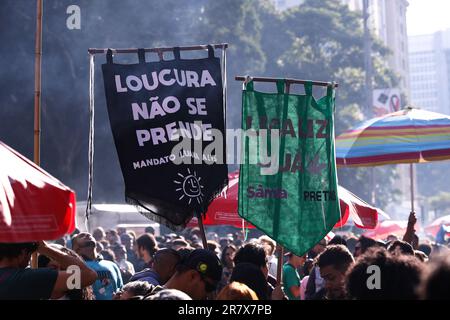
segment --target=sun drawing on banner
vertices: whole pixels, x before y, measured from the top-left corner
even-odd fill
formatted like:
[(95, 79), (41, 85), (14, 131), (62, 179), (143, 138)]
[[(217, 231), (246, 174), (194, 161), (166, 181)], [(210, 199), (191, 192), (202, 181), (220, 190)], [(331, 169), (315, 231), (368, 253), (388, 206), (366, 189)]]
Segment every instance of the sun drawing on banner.
[(201, 177), (197, 177), (196, 171), (191, 172), (189, 168), (187, 170), (188, 174), (184, 176), (183, 174), (179, 173), (177, 175), (181, 177), (181, 181), (176, 180), (172, 181), (177, 185), (176, 191), (181, 193), (181, 195), (177, 200), (181, 200), (186, 197), (189, 199), (188, 203), (189, 205), (194, 198), (200, 205), (203, 200), (203, 195), (202, 190), (204, 187), (200, 184)]

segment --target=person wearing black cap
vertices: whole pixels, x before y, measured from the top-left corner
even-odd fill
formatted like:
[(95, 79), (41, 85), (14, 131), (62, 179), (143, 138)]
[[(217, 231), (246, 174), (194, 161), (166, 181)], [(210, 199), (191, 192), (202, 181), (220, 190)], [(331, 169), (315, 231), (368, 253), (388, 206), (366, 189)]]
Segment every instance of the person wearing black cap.
[(174, 289), (179, 290), (185, 293), (194, 300), (202, 300), (206, 299), (207, 295), (215, 291), (220, 280), (221, 280), (222, 268), (220, 261), (214, 253), (210, 251), (202, 249), (197, 249), (184, 256), (176, 268), (175, 274), (170, 278), (164, 286), (156, 286), (145, 299), (150, 299), (151, 296), (164, 289)]

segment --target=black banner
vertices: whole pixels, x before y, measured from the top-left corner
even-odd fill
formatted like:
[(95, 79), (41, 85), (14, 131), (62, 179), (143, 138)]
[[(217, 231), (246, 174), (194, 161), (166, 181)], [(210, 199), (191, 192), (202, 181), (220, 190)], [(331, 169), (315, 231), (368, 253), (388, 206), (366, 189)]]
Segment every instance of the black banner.
[(195, 213), (205, 213), (209, 204), (227, 183), (227, 168), (225, 162), (225, 137), (222, 81), (220, 63), (220, 59), (215, 57), (213, 47), (208, 45), (208, 57), (201, 59), (180, 59), (180, 48), (174, 48), (174, 59), (155, 62), (146, 62), (143, 48), (138, 50), (139, 64), (113, 64), (111, 50), (107, 55), (107, 63), (102, 66), (109, 118), (117, 152), (125, 184), (125, 195), (127, 202), (138, 205), (144, 215), (173, 229), (178, 230), (184, 228)]

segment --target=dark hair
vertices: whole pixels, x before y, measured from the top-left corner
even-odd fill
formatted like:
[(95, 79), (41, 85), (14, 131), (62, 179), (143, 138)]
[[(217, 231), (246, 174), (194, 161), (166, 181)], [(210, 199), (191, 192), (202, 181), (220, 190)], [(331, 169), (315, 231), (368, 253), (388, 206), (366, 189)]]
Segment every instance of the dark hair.
[(132, 235), (127, 232), (126, 233), (122, 233), (120, 236), (120, 238), (121, 242), (125, 242), (125, 240), (131, 240), (132, 242), (133, 238)]
[(102, 240), (105, 234), (105, 232), (103, 228), (101, 227), (96, 227), (98, 228), (94, 229), (92, 234), (93, 236), (97, 241)]
[(144, 231), (146, 232), (144, 233), (148, 233), (154, 235), (155, 233), (155, 229), (151, 226), (147, 226)]
[(302, 271), (302, 275), (305, 276), (306, 276), (310, 274), (310, 268), (311, 270), (314, 266), (314, 260), (312, 259), (307, 259), (302, 267), (301, 266)]
[(180, 260), (181, 260), (181, 256), (180, 252), (175, 250), (171, 248), (162, 248), (157, 251), (154, 256), (154, 263), (158, 263), (160, 260), (164, 260), (164, 256), (169, 255), (173, 256), (177, 262), (177, 265)]
[(123, 253), (122, 252), (126, 254), (127, 252), (126, 248), (125, 246), (120, 244), (117, 244), (112, 247), (112, 250), (117, 257), (118, 252), (119, 253)]
[(118, 236), (118, 234), (117, 230), (113, 229), (111, 229), (106, 232), (106, 233), (114, 236)]
[(27, 253), (32, 253), (37, 250), (38, 244), (35, 242), (27, 242), (25, 243), (0, 243), (0, 259), (9, 258), (14, 258), (20, 256), (24, 250)]
[(237, 251), (234, 258), (234, 262), (236, 265), (240, 263), (253, 263), (259, 267), (263, 267), (267, 265), (267, 260), (266, 251), (263, 245), (256, 243), (247, 243)]
[(100, 254), (103, 258), (105, 260), (112, 261), (110, 262), (115, 262), (116, 259), (115, 256), (114, 252), (110, 249), (108, 249), (101, 251)]
[(202, 234), (202, 233), (199, 227), (195, 227), (191, 229), (190, 230), (189, 234), (191, 238), (193, 235), (197, 235), (198, 238), (200, 238)]
[[(47, 255), (39, 254), (38, 259), (38, 268), (47, 268), (49, 263), (51, 262), (51, 259), (46, 256)], [(51, 244), (49, 245), (53, 248), (59, 249), (57, 250), (64, 251), (61, 249), (65, 247), (60, 246), (62, 245), (56, 244)], [(72, 250), (66, 248), (64, 249), (68, 250), (63, 252), (69, 254), (71, 253), (67, 252), (70, 251), (72, 252)], [(79, 256), (75, 253), (73, 252), (75, 254), (71, 254), (71, 255), (78, 258)], [(80, 257), (81, 261), (84, 261), (81, 259)]]
[(326, 247), (324, 251), (318, 255), (317, 260), (317, 265), (321, 268), (328, 266), (332, 266), (341, 272), (345, 272), (354, 261), (354, 259), (352, 255), (346, 247), (342, 245), (332, 245)]
[(420, 290), (421, 296), (422, 299), (433, 300), (446, 300), (450, 299), (450, 257), (442, 255), (436, 257), (431, 261), (428, 269), (423, 278), (422, 283)]
[(427, 244), (420, 244), (418, 248), (418, 250), (423, 252), (424, 253), (428, 256), (429, 256), (432, 250), (432, 249), (431, 245)]
[(349, 250), (349, 251), (353, 253), (357, 242), (358, 242), (358, 238), (357, 238), (353, 236), (352, 236), (348, 238), (347, 237), (346, 244), (346, 245)]
[(226, 252), (228, 249), (232, 249), (236, 252), (237, 250), (235, 246), (230, 244), (228, 245), (226, 245), (223, 249), (221, 253), (221, 262), (223, 266), (226, 266), (225, 257), (226, 259)]
[(150, 255), (151, 256), (153, 256), (158, 249), (157, 243), (155, 237), (151, 234), (145, 233), (138, 237), (136, 241), (138, 248), (140, 247), (147, 251)]
[(173, 246), (178, 245), (189, 247), (189, 243), (186, 240), (182, 239), (176, 239), (171, 242), (172, 247)]
[(234, 268), (230, 277), (230, 283), (234, 282), (234, 281), (242, 283), (246, 285), (255, 292), (260, 300), (268, 300), (268, 295), (269, 289), (267, 281), (263, 273), (259, 267), (253, 263), (238, 263)]
[(362, 235), (358, 240), (361, 246), (361, 252), (362, 254), (366, 252), (367, 249), (377, 246), (377, 241), (371, 238)]
[(408, 243), (404, 241), (399, 240), (395, 240), (389, 245), (388, 250), (391, 254), (394, 254), (397, 248), (399, 248), (401, 253), (407, 255), (414, 255), (414, 250), (412, 246)]
[(342, 237), (338, 235), (334, 236), (329, 242), (328, 245), (335, 245), (339, 244), (342, 245), (347, 246), (347, 241)]
[(422, 262), (426, 262), (428, 259), (427, 255), (421, 251), (419, 250), (414, 250), (414, 256)]
[(38, 257), (38, 268), (46, 268), (50, 262), (51, 261), (47, 256), (40, 254)]
[(220, 248), (220, 246), (216, 241), (212, 240), (208, 240), (207, 243), (208, 250), (213, 251), (214, 251), (219, 248)]
[(134, 281), (128, 283), (122, 287), (122, 291), (126, 291), (131, 293), (134, 296), (144, 296), (149, 293), (149, 292), (153, 287), (148, 282), (144, 281)]
[[(346, 288), (348, 296), (353, 299), (364, 300), (406, 300), (417, 299), (417, 294), (416, 289), (420, 282), (422, 267), (422, 263), (415, 257), (406, 255), (396, 256), (392, 255), (384, 248), (371, 248), (364, 254), (359, 257), (354, 265), (349, 270), (346, 279)], [(381, 272), (380, 283), (380, 287), (375, 289), (368, 286), (370, 282), (369, 277), (373, 276), (373, 272), (369, 272), (371, 266), (377, 266)]]
[(109, 241), (105, 240), (102, 240), (98, 243), (102, 244), (104, 250), (105, 250), (111, 247), (111, 243), (110, 245)]

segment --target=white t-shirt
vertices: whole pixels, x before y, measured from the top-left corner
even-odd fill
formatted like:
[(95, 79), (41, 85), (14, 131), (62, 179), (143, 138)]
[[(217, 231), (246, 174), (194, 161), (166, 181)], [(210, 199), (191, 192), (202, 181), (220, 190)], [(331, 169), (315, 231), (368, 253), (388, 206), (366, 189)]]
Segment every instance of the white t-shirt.
[(301, 280), (300, 287), (300, 300), (305, 300), (305, 295), (308, 281), (309, 277), (309, 276), (310, 275), (306, 276)]
[(277, 272), (278, 258), (277, 260), (276, 256), (273, 255), (269, 257), (268, 267), (269, 273), (269, 274), (276, 278), (277, 276)]
[(123, 259), (117, 262), (117, 263), (120, 269), (125, 270), (129, 272), (133, 275), (135, 272), (133, 264), (132, 264), (128, 261)]

